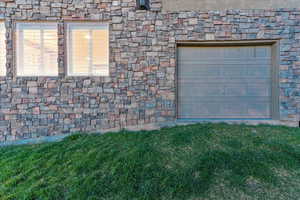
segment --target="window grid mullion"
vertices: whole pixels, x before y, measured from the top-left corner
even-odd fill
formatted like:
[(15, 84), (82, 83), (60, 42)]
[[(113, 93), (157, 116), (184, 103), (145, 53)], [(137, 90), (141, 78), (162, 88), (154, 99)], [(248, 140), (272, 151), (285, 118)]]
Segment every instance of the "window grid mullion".
[(24, 68), (24, 47), (25, 49), (24, 44), (24, 32), (23, 32), (24, 30), (20, 28), (20, 30), (18, 30), (18, 35), (19, 45), (18, 52), (19, 52), (17, 56), (19, 61), (19, 63), (18, 63), (20, 71), (18, 73), (24, 74), (25, 73)]
[(92, 56), (93, 52), (93, 40), (92, 35), (92, 31), (90, 28), (89, 33), (89, 38), (88, 36), (89, 40), (89, 53), (88, 51), (89, 59), (89, 75), (93, 75), (93, 54)]
[(68, 52), (67, 52), (69, 59), (68, 58), (69, 63), (68, 72), (69, 75), (74, 75), (73, 72), (74, 71), (73, 68), (74, 68), (73, 64), (73, 60), (74, 58), (72, 48), (73, 50), (73, 32), (72, 30), (68, 30), (68, 33), (67, 34), (69, 35), (68, 44)]
[(1, 72), (0, 76), (6, 76), (7, 71), (6, 67), (7, 59), (7, 51), (6, 47), (7, 49), (6, 42), (6, 29), (5, 24), (3, 21), (1, 25), (1, 32), (0, 30), (1, 37), (0, 35), (1, 39), (1, 46), (2, 44), (4, 45), (3, 50), (3, 55), (1, 55), (2, 57), (1, 56), (1, 61), (3, 61), (3, 63), (1, 63)]
[(38, 71), (39, 71), (39, 75), (44, 74), (45, 74), (44, 58), (44, 31), (45, 30), (41, 29), (40, 34), (40, 41), (41, 45), (40, 52), (40, 67)]

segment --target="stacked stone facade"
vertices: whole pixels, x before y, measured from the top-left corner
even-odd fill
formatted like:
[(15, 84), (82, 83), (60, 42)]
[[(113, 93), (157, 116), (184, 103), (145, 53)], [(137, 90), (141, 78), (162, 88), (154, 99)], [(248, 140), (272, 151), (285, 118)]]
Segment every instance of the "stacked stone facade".
[[(150, 11), (136, 10), (136, 0), (1, 0), (0, 5), (0, 18), (5, 21), (7, 32), (7, 77), (0, 77), (0, 141), (5, 141), (76, 132), (97, 132), (101, 130), (172, 121), (176, 120), (176, 44), (181, 41), (234, 40), (247, 40), (272, 39), (280, 41), (280, 120), (298, 121), (300, 111), (300, 9), (240, 10), (214, 11), (178, 11), (170, 12), (162, 11), (161, 0), (152, 0)], [(66, 75), (66, 56), (65, 23), (72, 20), (81, 21), (97, 21), (110, 23), (110, 77), (70, 77)], [(30, 21), (54, 21), (58, 22), (59, 72), (59, 77), (16, 77), (14, 32), (16, 21)]]

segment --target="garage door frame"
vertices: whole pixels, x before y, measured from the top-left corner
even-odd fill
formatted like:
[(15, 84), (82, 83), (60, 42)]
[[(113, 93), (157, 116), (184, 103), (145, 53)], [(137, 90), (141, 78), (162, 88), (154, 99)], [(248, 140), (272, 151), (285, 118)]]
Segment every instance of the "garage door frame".
[[(177, 41), (176, 50), (176, 70), (175, 74), (176, 98), (176, 118), (179, 120), (203, 120), (203, 118), (191, 119), (183, 119), (179, 118), (179, 82), (178, 80), (179, 76), (178, 69), (179, 68), (178, 63), (178, 48), (183, 47), (223, 47), (246, 46), (265, 46), (267, 45), (271, 47), (271, 54), (272, 72), (271, 107), (271, 120), (280, 120), (279, 97), (280, 92), (279, 83), (279, 76), (280, 54), (280, 40), (248, 40), (246, 41)], [(236, 120), (234, 119), (218, 119), (214, 118), (211, 120)], [(235, 119), (238, 120), (256, 120), (252, 119), (242, 119)], [(264, 119), (258, 118), (257, 120), (262, 120)], [(269, 118), (265, 120), (270, 120)]]

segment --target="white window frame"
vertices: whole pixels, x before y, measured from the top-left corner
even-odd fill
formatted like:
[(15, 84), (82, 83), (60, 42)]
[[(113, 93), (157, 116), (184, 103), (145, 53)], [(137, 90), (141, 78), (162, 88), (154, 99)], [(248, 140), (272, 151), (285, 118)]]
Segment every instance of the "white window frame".
[[(21, 74), (20, 71), (23, 71), (19, 69), (21, 68), (25, 68), (24, 63), (21, 62), (21, 59), (24, 58), (20, 56), (20, 53), (22, 53), (23, 49), (20, 48), (24, 48), (23, 43), (22, 45), (23, 41), (21, 38), (16, 37), (15, 44), (16, 42), (16, 71), (17, 77), (58, 77), (59, 73), (59, 67), (58, 58), (59, 54), (58, 49), (59, 51), (58, 42), (57, 45), (57, 61), (56, 59), (57, 74), (54, 75), (46, 74), (35, 75), (35, 74), (30, 75), (26, 74)], [(31, 29), (32, 30), (41, 30), (41, 28), (42, 26), (43, 30), (48, 29), (55, 29), (57, 33), (57, 41), (58, 39), (58, 24), (59, 23), (50, 21), (44, 22), (29, 22), (31, 21), (26, 22), (20, 21), (22, 22), (16, 22), (16, 34), (20, 29), (22, 30), (26, 30), (27, 27)]]
[(7, 74), (7, 66), (6, 68), (7, 60), (7, 51), (6, 47), (7, 49), (6, 38), (6, 28), (5, 21), (0, 21), (0, 25), (2, 29), (3, 27), (4, 31), (4, 39), (5, 37), (4, 42), (4, 61), (3, 66), (0, 66), (2, 69), (3, 67), (3, 73), (4, 74), (0, 73), (0, 77), (5, 77)]
[[(109, 77), (110, 75), (110, 64), (109, 60), (110, 54), (109, 37), (110, 33), (109, 29), (109, 25), (108, 23), (96, 22), (67, 22), (67, 29), (66, 33), (67, 33), (66, 37), (67, 45), (67, 76), (74, 77)], [(70, 29), (71, 30), (82, 29), (85, 28), (88, 30), (107, 30), (108, 34), (107, 44), (108, 50), (107, 60), (108, 74), (104, 75), (98, 74), (93, 74), (92, 72), (83, 74), (79, 74), (73, 73), (71, 72), (72, 68), (72, 58), (71, 54), (72, 50), (72, 38)]]

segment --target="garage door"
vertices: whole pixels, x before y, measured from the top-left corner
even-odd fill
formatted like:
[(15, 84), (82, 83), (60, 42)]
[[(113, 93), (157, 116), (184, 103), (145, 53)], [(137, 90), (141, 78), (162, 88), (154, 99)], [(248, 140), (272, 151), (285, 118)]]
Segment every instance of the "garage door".
[(186, 119), (205, 118), (236, 118), (240, 119), (253, 118), (271, 118), (272, 75), (271, 46), (235, 46), (231, 47), (178, 47), (178, 118)]

